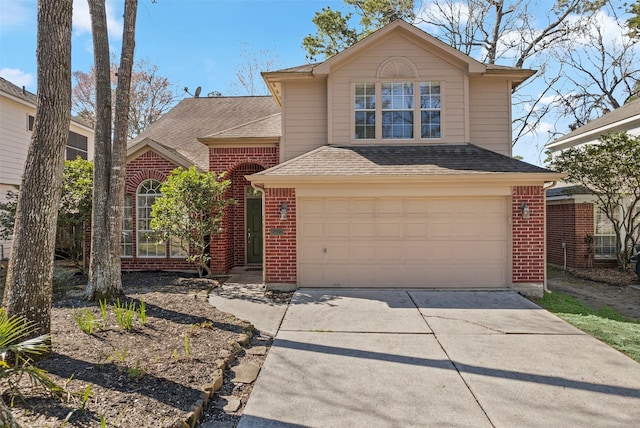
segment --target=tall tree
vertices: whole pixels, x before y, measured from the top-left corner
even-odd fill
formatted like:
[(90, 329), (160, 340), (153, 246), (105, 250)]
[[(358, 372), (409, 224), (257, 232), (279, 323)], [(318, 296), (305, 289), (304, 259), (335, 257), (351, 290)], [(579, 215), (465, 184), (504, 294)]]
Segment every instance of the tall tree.
[(350, 12), (344, 15), (340, 12), (327, 7), (316, 13), (312, 20), (316, 27), (316, 34), (307, 35), (303, 40), (303, 46), (307, 53), (307, 58), (311, 61), (324, 58), (329, 58), (355, 43), (362, 38), (387, 24), (395, 19), (403, 19), (409, 22), (413, 21), (415, 17), (414, 6), (415, 0), (344, 0), (347, 5), (354, 9), (354, 14), (361, 16), (357, 28), (351, 28), (350, 22), (354, 15)]
[(71, 101), (71, 36), (72, 0), (48, 0), (38, 2), (37, 18), (38, 22), (36, 59), (38, 68), (36, 109), (37, 113), (19, 192), (11, 260), (9, 263), (3, 302), (9, 316), (18, 315), (35, 324), (33, 336), (50, 333), (53, 263), (58, 206), (61, 198), (62, 174), (65, 156), (65, 148), (69, 134)]
[(563, 69), (563, 84), (554, 89), (561, 113), (573, 120), (569, 128), (574, 129), (585, 124), (589, 121), (621, 106), (637, 95), (640, 78), (640, 39), (627, 37), (628, 28), (626, 22), (612, 15), (599, 14), (589, 21), (588, 27), (581, 33), (576, 35), (559, 49), (553, 51), (552, 57)]
[(567, 182), (580, 184), (589, 190), (595, 197), (599, 207), (613, 225), (616, 237), (616, 247), (618, 267), (628, 269), (631, 251), (636, 243), (640, 230), (640, 136), (632, 136), (623, 132), (600, 136), (601, 143), (574, 147), (563, 151), (553, 159), (551, 164), (554, 169), (568, 173)]
[(250, 52), (248, 44), (245, 41), (240, 52), (240, 56), (243, 61), (238, 67), (236, 74), (238, 82), (231, 85), (234, 91), (240, 93), (251, 96), (260, 95), (268, 95), (268, 90), (264, 81), (261, 77), (261, 72), (267, 72), (273, 70), (274, 63), (276, 62), (276, 57), (267, 50), (260, 50), (257, 52)]
[(628, 5), (629, 9), (628, 12), (630, 13), (631, 17), (627, 20), (627, 24), (629, 28), (630, 32), (630, 36), (635, 37), (640, 37), (640, 0), (636, 0), (636, 1)]
[[(145, 60), (139, 60), (134, 63), (131, 78), (128, 138), (134, 138), (168, 111), (174, 104), (178, 96), (168, 78), (160, 74), (157, 66), (152, 64)], [(77, 71), (73, 72), (74, 85), (72, 93), (72, 100), (73, 110), (86, 121), (92, 125), (96, 123), (95, 94), (96, 90), (95, 83), (95, 66), (89, 72)], [(113, 104), (115, 96), (118, 79), (118, 64), (113, 62), (110, 66), (110, 85)]]
[(129, 93), (135, 45), (135, 26), (138, 0), (125, 0), (122, 47), (116, 92), (116, 104), (114, 122), (113, 143), (111, 139), (111, 99), (109, 49), (105, 8), (105, 0), (89, 0), (89, 6), (93, 33), (96, 80), (96, 108), (94, 178), (91, 251), (88, 282), (86, 290), (86, 297), (91, 300), (109, 299), (122, 294), (120, 237), (122, 232), (126, 151), (129, 106), (130, 100)]

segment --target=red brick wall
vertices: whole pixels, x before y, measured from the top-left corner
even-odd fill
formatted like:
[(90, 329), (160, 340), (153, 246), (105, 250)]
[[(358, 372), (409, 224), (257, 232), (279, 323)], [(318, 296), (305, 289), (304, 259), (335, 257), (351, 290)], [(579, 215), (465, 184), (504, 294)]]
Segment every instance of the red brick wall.
[(260, 165), (263, 170), (279, 164), (279, 153), (277, 145), (269, 147), (239, 147), (223, 148), (211, 147), (209, 151), (209, 167), (211, 171), (220, 172), (228, 172), (232, 171), (241, 164), (252, 163)]
[[(543, 283), (545, 266), (544, 265), (544, 192), (542, 186), (513, 186), (512, 191), (512, 240), (513, 244), (512, 253), (513, 266), (512, 271), (512, 283)], [(521, 208), (521, 202), (526, 202), (530, 209), (530, 219), (522, 219)]]
[[(297, 280), (296, 229), (296, 206), (295, 189), (289, 188), (265, 189), (265, 211), (264, 215), (265, 229), (265, 251), (264, 260), (265, 280), (267, 284), (282, 283), (295, 284)], [(280, 207), (283, 202), (288, 203), (287, 220), (280, 220)], [(272, 229), (281, 229), (282, 235), (272, 234)]]
[(584, 268), (588, 266), (588, 250), (585, 241), (586, 234), (593, 235), (594, 230), (593, 217), (593, 205), (589, 203), (575, 203), (571, 200), (561, 204), (551, 204), (547, 206), (547, 256), (550, 263), (564, 265), (564, 256), (562, 243), (566, 243), (567, 267)]
[[(138, 186), (146, 179), (154, 179), (162, 182), (167, 178), (170, 172), (179, 166), (152, 151), (148, 151), (127, 164), (125, 174), (126, 178), (125, 185), (125, 194), (132, 195), (133, 232), (135, 237), (137, 232), (136, 211), (136, 194)], [(133, 257), (123, 257), (121, 260), (123, 271), (132, 270), (195, 270), (194, 265), (181, 258), (170, 258), (168, 244), (166, 252), (167, 256), (159, 258), (138, 258), (136, 254), (136, 243), (134, 238), (134, 246)]]
[(246, 260), (245, 215), (245, 188), (250, 183), (243, 177), (276, 165), (279, 161), (279, 153), (277, 145), (268, 147), (229, 147), (223, 148), (211, 147), (209, 151), (209, 169), (218, 173), (227, 172), (227, 178), (231, 179), (232, 185), (226, 196), (236, 200), (238, 204), (227, 209), (221, 225), (224, 231), (213, 239), (211, 246), (211, 266), (212, 272), (220, 274), (227, 273), (232, 267), (244, 265)]

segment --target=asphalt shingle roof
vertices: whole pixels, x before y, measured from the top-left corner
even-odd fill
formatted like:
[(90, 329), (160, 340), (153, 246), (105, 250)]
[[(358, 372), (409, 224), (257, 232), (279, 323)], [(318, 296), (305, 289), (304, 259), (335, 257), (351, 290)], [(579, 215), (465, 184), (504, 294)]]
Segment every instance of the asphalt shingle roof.
[[(209, 97), (184, 99), (168, 112), (133, 140), (128, 143), (130, 147), (147, 138), (151, 139), (165, 147), (178, 153), (192, 162), (203, 170), (208, 170), (208, 149), (206, 145), (198, 141), (198, 138), (214, 137), (229, 137), (223, 134), (227, 131), (237, 137), (264, 136), (262, 132), (279, 137), (280, 133), (279, 109), (271, 96), (254, 96), (252, 97)], [(265, 120), (276, 115), (278, 120)]]
[(599, 128), (608, 126), (620, 121), (636, 116), (640, 119), (640, 98), (638, 98), (596, 119), (595, 119), (580, 127), (551, 142), (550, 144), (554, 144), (562, 141), (588, 132)]
[[(1, 77), (0, 78), (0, 92), (2, 92), (9, 95), (22, 100), (36, 108), (37, 102), (37, 96), (34, 94), (24, 89)], [(72, 116), (71, 119), (75, 123), (91, 128), (91, 126), (78, 117)]]
[(552, 171), (493, 152), (471, 144), (460, 145), (379, 145), (357, 146), (324, 146), (313, 151), (256, 174), (274, 176), (334, 176), (383, 175), (403, 176), (432, 175), (477, 174), (502, 173), (548, 173)]

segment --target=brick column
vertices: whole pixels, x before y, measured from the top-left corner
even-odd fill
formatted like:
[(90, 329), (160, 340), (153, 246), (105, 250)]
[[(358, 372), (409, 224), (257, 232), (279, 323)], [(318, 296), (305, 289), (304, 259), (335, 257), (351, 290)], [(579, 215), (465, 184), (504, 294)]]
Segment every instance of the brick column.
[[(544, 242), (545, 238), (544, 233), (545, 220), (544, 215), (544, 191), (542, 186), (513, 186), (512, 191), (512, 282), (513, 288), (526, 294), (542, 296), (543, 290), (545, 265)], [(521, 205), (525, 201), (531, 211), (528, 219), (523, 218)]]
[[(265, 235), (264, 237), (265, 247), (264, 262), (265, 282), (268, 288), (281, 289), (294, 289), (297, 282), (296, 208), (295, 188), (279, 188), (271, 189), (265, 189), (264, 212)], [(281, 220), (280, 211), (282, 202), (287, 204), (287, 220)]]

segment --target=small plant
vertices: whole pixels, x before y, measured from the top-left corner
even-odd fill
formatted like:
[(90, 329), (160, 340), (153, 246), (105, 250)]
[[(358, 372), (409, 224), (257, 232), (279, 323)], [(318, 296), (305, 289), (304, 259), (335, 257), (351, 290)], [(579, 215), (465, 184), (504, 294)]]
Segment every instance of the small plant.
[(192, 324), (192, 327), (195, 328), (197, 327), (205, 329), (207, 328), (211, 328), (213, 326), (213, 322), (206, 320), (208, 321), (204, 321), (197, 323)]
[(82, 331), (88, 335), (92, 335), (94, 327), (96, 323), (96, 318), (92, 311), (88, 308), (84, 308), (84, 310), (74, 309), (73, 316), (77, 324)]
[(140, 366), (140, 362), (139, 359), (136, 363), (136, 366), (128, 369), (128, 376), (135, 380), (140, 380), (146, 374), (146, 370)]
[(134, 317), (136, 313), (136, 307), (134, 302), (130, 302), (128, 306), (121, 303), (118, 298), (114, 305), (114, 311), (117, 321), (121, 328), (127, 331), (131, 331), (133, 327), (133, 323)]
[(101, 299), (103, 300), (99, 300), (99, 302), (103, 326), (106, 326), (108, 318), (107, 302), (106, 299)]
[(191, 352), (190, 340), (188, 335), (186, 334), (185, 333), (183, 343), (184, 341), (184, 348), (185, 354), (188, 358), (190, 356)]
[(145, 303), (141, 298), (139, 307), (137, 312), (138, 318), (140, 322), (143, 327), (146, 323), (147, 319), (146, 310), (146, 305)]
[[(91, 394), (91, 386), (89, 383), (82, 394), (74, 393), (76, 395), (81, 396), (81, 405), (77, 408), (70, 411), (62, 422), (62, 426), (65, 427), (75, 412), (79, 411), (83, 413), (88, 409), (88, 404)], [(73, 376), (67, 381), (69, 382), (72, 380)]]
[(122, 349), (122, 351), (115, 350), (114, 353), (115, 359), (122, 364), (125, 362), (127, 354), (127, 348), (125, 344)]
[[(50, 379), (46, 371), (31, 364), (31, 356), (37, 356), (47, 353), (50, 349), (50, 335), (45, 335), (29, 338), (36, 330), (35, 324), (27, 321), (21, 317), (16, 316), (8, 317), (4, 309), (0, 308), (0, 384), (7, 386), (13, 396), (20, 395), (20, 379), (25, 375), (29, 376), (34, 383), (43, 387), (47, 391), (58, 397), (63, 393), (63, 389)], [(12, 357), (12, 361), (7, 361), (7, 357)]]

